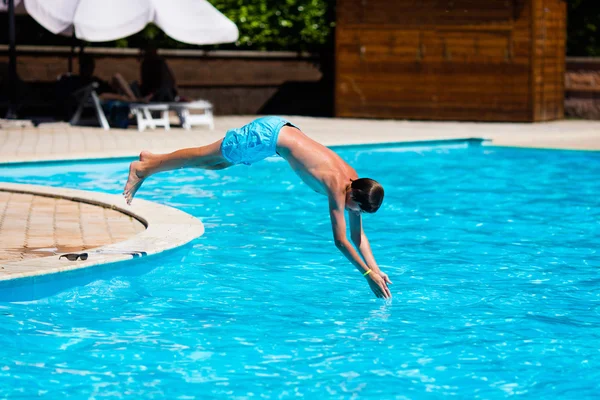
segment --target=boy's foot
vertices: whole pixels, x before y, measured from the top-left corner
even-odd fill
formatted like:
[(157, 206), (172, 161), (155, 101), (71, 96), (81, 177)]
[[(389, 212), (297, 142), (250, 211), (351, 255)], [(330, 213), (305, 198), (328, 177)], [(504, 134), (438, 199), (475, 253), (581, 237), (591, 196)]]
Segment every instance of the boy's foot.
[(150, 175), (150, 161), (155, 155), (144, 150), (140, 155), (139, 161), (135, 161), (130, 164), (129, 175), (123, 194), (128, 204), (130, 204), (134, 196), (141, 186), (145, 178)]

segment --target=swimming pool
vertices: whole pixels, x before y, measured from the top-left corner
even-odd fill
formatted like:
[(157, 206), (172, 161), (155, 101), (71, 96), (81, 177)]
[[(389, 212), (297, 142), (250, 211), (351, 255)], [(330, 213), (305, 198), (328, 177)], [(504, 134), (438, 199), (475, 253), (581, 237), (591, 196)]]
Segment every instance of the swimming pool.
[[(600, 154), (592, 153), (526, 150), (479, 147), (460, 149), (355, 148), (338, 151), (362, 175), (378, 179), (387, 190), (383, 207), (377, 214), (364, 216), (364, 224), (378, 262), (394, 281), (392, 302), (375, 299), (361, 276), (333, 246), (325, 199), (307, 189), (281, 160), (273, 159), (253, 166), (210, 172), (183, 170), (157, 175), (146, 182), (137, 196), (183, 209), (203, 220), (207, 232), (180, 255), (144, 261), (141, 274), (113, 273), (80, 287), (69, 288), (47, 298), (21, 303), (0, 303), (0, 397), (61, 396), (75, 398), (125, 397), (136, 398), (232, 398), (304, 396), (310, 398), (439, 398), (443, 396), (497, 399), (521, 394), (532, 398), (595, 398), (600, 390), (600, 270), (600, 182)], [(121, 193), (127, 169), (126, 161), (0, 168), (0, 180)]]

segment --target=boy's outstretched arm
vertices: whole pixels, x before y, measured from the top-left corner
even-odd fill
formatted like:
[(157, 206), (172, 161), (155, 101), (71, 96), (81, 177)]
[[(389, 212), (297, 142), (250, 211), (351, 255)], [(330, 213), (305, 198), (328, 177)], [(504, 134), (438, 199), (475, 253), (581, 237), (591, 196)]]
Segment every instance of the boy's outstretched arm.
[[(363, 261), (346, 236), (346, 226), (344, 214), (345, 203), (345, 199), (343, 195), (334, 196), (330, 194), (329, 199), (330, 216), (335, 245), (356, 268), (363, 274), (371, 268)], [(391, 293), (388, 288), (386, 282), (379, 272), (372, 269), (372, 271), (365, 277), (371, 289), (378, 298), (391, 298)]]
[(376, 262), (371, 249), (370, 244), (362, 226), (362, 218), (360, 213), (349, 212), (349, 219), (351, 235), (351, 239), (368, 267), (382, 276), (387, 284), (392, 284), (392, 283), (387, 274), (383, 273), (379, 268)]

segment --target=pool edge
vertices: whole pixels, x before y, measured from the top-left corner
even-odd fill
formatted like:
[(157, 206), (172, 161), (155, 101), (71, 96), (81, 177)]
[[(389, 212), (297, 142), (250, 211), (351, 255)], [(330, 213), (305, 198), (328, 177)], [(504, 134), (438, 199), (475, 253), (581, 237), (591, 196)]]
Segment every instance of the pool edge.
[[(23, 284), (26, 280), (34, 284), (37, 278), (86, 269), (97, 266), (123, 262), (142, 256), (155, 255), (182, 247), (204, 234), (204, 226), (198, 219), (180, 210), (137, 198), (129, 207), (121, 196), (97, 192), (35, 185), (10, 183), (0, 181), (0, 190), (54, 197), (111, 208), (137, 219), (146, 226), (146, 230), (125, 241), (113, 244), (86, 250), (91, 257), (85, 262), (78, 261), (67, 263), (64, 259), (59, 261), (57, 256), (43, 257), (20, 261), (11, 261), (0, 264), (0, 289)], [(469, 137), (469, 138), (407, 141), (335, 145), (327, 146), (332, 149), (358, 149), (403, 147), (407, 148), (429, 146), (438, 147), (462, 145), (469, 146), (482, 146), (490, 143), (490, 139)], [(130, 160), (133, 156), (99, 158), (16, 161), (14, 162), (0, 163), (0, 166), (16, 167), (37, 164), (47, 165), (86, 161), (91, 162)]]
[(0, 182), (0, 190), (62, 198), (110, 208), (131, 216), (146, 225), (146, 229), (127, 240), (121, 242), (86, 250), (89, 256), (87, 261), (69, 261), (65, 259), (59, 260), (57, 255), (19, 261), (9, 261), (1, 263), (0, 278), (0, 288), (4, 288), (20, 280), (84, 269), (159, 254), (182, 247), (204, 234), (204, 226), (200, 220), (182, 211), (175, 208), (136, 198), (129, 207), (122, 196), (97, 192), (23, 184)]
[[(337, 144), (326, 144), (327, 147), (333, 150), (344, 149), (380, 147), (402, 147), (437, 146), (457, 145), (462, 144), (470, 146), (490, 145), (493, 140), (485, 137), (465, 137), (463, 138), (433, 139), (417, 140), (410, 140), (387, 142), (372, 142)], [(139, 158), (139, 153), (134, 154), (121, 154), (110, 156), (104, 154), (95, 156), (94, 154), (78, 157), (71, 157), (67, 158), (63, 157), (53, 157), (30, 159), (19, 159), (8, 161), (0, 161), (0, 167), (12, 167), (27, 166), (35, 164), (46, 165), (55, 165), (66, 164), (75, 162), (80, 163), (112, 162), (133, 161)]]

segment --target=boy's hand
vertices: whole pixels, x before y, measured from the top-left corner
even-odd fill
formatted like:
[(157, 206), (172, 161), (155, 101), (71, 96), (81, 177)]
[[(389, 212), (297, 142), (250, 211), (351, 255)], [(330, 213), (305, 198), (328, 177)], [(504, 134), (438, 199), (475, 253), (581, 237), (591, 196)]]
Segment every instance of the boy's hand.
[(386, 274), (381, 271), (379, 271), (379, 275), (383, 278), (387, 285), (388, 284), (392, 284), (392, 283), (387, 274)]
[(387, 275), (381, 272), (378, 273), (373, 270), (366, 278), (369, 285), (374, 294), (379, 298), (383, 298), (388, 299), (392, 297), (389, 289), (387, 286), (387, 282), (391, 283)]

